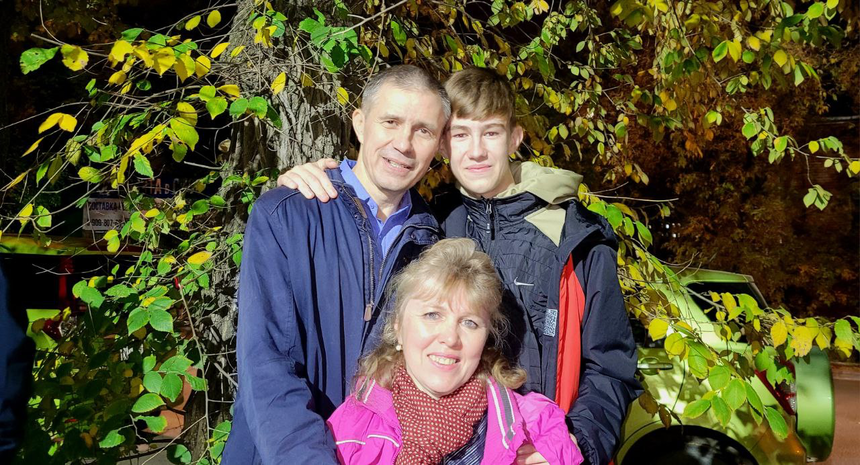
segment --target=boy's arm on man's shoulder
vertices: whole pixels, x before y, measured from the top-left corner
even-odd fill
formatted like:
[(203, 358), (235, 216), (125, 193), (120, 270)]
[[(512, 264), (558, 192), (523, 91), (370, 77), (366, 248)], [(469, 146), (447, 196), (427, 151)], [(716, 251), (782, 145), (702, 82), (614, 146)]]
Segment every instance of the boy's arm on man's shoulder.
[(289, 238), (284, 236), (284, 217), (278, 213), (284, 198), (276, 198), (283, 193), (269, 192), (254, 207), (245, 232), (243, 256), (239, 284), (239, 318), (237, 340), (237, 352), (240, 395), (237, 400), (241, 405), (254, 444), (264, 463), (337, 463), (334, 443), (322, 417), (313, 411), (313, 399), (306, 380), (298, 375), (296, 367), (301, 361), (295, 359), (301, 356), (297, 344), (297, 319), (289, 273), (289, 265), (285, 244), (289, 243)]
[(567, 416), (578, 443), (588, 463), (595, 465), (609, 463), (617, 447), (622, 423), (626, 415), (629, 404), (641, 393), (641, 386), (635, 377), (637, 359), (635, 342), (632, 335), (617, 275), (615, 250), (606, 245), (597, 245), (590, 252), (583, 263), (583, 285), (586, 306), (581, 331), (582, 356), (579, 395)]

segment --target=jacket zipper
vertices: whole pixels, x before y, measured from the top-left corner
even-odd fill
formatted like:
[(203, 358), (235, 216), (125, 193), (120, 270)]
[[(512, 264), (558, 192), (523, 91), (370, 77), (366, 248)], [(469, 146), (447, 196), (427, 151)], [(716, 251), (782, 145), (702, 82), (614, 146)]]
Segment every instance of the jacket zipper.
[[(370, 273), (370, 298), (365, 307), (363, 318), (365, 322), (369, 322), (371, 317), (374, 304), (375, 288), (375, 276), (376, 274), (374, 266), (374, 251), (372, 234), (366, 234), (368, 244)], [(361, 202), (356, 197), (351, 197), (365, 222), (369, 222), (368, 217)]]

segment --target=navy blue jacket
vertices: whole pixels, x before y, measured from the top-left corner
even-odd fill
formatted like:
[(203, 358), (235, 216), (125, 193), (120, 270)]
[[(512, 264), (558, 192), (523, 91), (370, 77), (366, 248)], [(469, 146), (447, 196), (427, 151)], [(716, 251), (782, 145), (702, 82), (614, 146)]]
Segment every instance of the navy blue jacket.
[[(572, 257), (577, 278), (582, 287), (585, 303), (581, 328), (581, 350), (579, 395), (567, 415), (569, 425), (588, 464), (607, 464), (612, 458), (628, 406), (642, 391), (636, 377), (636, 349), (618, 280), (616, 266), (617, 240), (608, 223), (576, 200), (558, 201), (551, 204), (530, 192), (521, 192), (509, 197), (477, 200), (457, 194), (440, 201), (439, 221), (448, 237), (469, 236), (491, 257), (504, 285), (503, 305), (512, 326), (507, 342), (509, 353), (529, 373), (524, 390), (540, 392), (551, 399), (555, 398), (558, 347), (557, 326), (559, 307), (559, 285), (565, 263)], [(556, 242), (527, 220), (548, 208), (556, 208), (559, 236)]]
[(25, 329), (27, 321), (23, 305), (19, 305), (17, 300), (11, 298), (9, 287), (0, 262), (0, 463), (11, 463), (16, 451), (22, 443), (27, 403), (32, 376), (32, 368), (34, 352), (34, 343), (26, 335)]
[(238, 389), (232, 429), (224, 453), (222, 464), (337, 463), (334, 440), (323, 422), (348, 395), (360, 356), (375, 345), (384, 322), (382, 311), (385, 284), (395, 272), (418, 255), (423, 248), (439, 240), (440, 230), (423, 199), (411, 189), (412, 211), (384, 260), (365, 212), (351, 187), (344, 183), (338, 169), (328, 171), (339, 196), (328, 204), (306, 199), (296, 191), (283, 187), (265, 193), (255, 204), (246, 228), (239, 284), (239, 317), (237, 337)]

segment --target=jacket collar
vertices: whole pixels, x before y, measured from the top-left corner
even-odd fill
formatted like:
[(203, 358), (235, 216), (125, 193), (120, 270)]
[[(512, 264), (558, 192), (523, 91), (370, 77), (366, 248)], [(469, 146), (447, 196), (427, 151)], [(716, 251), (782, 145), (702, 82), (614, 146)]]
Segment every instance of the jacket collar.
[[(434, 229), (438, 235), (441, 231), (435, 218), (432, 214), (427, 204), (414, 188), (410, 188), (405, 195), (411, 195), (410, 199), (412, 204), (410, 215), (404, 223), (404, 227), (411, 226), (430, 228)], [(337, 198), (346, 203), (351, 212), (358, 217), (365, 217), (366, 213), (352, 186), (345, 182), (339, 169), (331, 169), (326, 172), (333, 185), (340, 193)]]
[[(504, 457), (509, 457), (512, 450), (515, 456), (517, 448), (526, 441), (524, 426), (524, 421), (512, 391), (498, 384), (494, 379), (490, 377), (487, 384), (488, 409), (487, 414), (487, 433), (482, 463), (501, 463)], [(359, 381), (357, 390), (354, 394), (359, 403), (377, 415), (400, 436), (402, 434), (393, 403), (392, 392), (378, 385), (375, 381), (365, 379)]]

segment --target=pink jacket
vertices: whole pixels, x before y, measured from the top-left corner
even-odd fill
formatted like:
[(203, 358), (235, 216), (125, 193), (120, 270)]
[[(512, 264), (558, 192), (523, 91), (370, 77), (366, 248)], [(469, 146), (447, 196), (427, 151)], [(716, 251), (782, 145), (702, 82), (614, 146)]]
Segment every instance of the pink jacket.
[[(550, 464), (577, 465), (583, 462), (582, 454), (569, 435), (563, 411), (545, 396), (535, 393), (530, 393), (524, 396), (502, 387), (491, 379), (487, 389), (488, 405), (488, 426), (482, 464), (511, 464), (515, 462), (517, 449), (525, 443), (532, 443)], [(349, 396), (327, 421), (336, 441), (338, 457), (342, 464), (378, 464), (383, 465), (394, 464), (401, 442), (401, 429), (394, 409), (391, 392), (371, 381)]]

